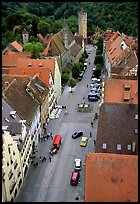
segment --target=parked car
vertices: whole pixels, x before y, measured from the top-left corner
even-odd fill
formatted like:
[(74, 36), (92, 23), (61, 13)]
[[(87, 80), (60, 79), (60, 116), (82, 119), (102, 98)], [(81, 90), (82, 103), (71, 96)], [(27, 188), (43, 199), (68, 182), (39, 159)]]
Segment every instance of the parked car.
[(88, 142), (88, 138), (86, 137), (82, 137), (80, 141), (80, 146), (85, 147), (86, 147)]
[(77, 186), (80, 178), (80, 172), (74, 171), (73, 171), (71, 175), (70, 184), (76, 186)]
[(81, 131), (77, 132), (75, 132), (72, 136), (73, 139), (75, 139), (82, 136), (83, 134), (83, 132)]
[(74, 162), (74, 168), (76, 171), (80, 171), (81, 169), (81, 159), (75, 159)]

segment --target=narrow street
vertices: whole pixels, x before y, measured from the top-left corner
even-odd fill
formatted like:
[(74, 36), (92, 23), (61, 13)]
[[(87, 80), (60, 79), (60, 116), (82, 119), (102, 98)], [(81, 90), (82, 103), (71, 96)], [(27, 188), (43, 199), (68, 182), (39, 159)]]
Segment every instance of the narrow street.
[[(77, 104), (82, 102), (89, 103), (87, 97), (88, 93), (90, 90), (91, 79), (93, 64), (95, 57), (96, 49), (92, 45), (88, 45), (88, 47), (93, 49), (89, 57), (91, 63), (88, 66), (86, 70), (82, 80), (78, 82), (75, 88), (73, 88), (73, 93), (70, 93), (70, 87), (65, 87), (64, 91), (59, 101), (58, 105), (67, 105), (68, 114), (66, 115), (63, 109), (59, 118), (51, 120), (48, 125), (48, 131), (52, 132), (54, 135), (58, 133), (62, 135), (62, 144), (57, 154), (53, 156), (51, 163), (49, 160), (49, 152), (52, 143), (52, 139), (50, 138), (46, 141), (40, 142), (38, 146), (38, 151), (36, 155), (36, 160), (39, 165), (35, 167), (31, 164), (28, 174), (24, 182), (22, 189), (15, 202), (77, 202), (75, 198), (78, 196), (80, 202), (84, 202), (84, 189), (85, 167), (86, 152), (94, 152), (94, 145), (93, 140), (96, 139), (97, 125), (97, 120), (92, 128), (90, 122), (93, 117), (94, 113), (99, 112), (99, 105), (101, 101), (95, 102), (90, 102), (93, 108), (91, 112), (84, 113), (77, 111)], [(74, 169), (74, 159), (79, 157), (82, 161), (82, 169), (80, 175), (80, 181), (77, 187), (70, 185), (70, 181), (71, 173)], [(84, 135), (89, 138), (87, 147), (80, 147), (80, 138), (74, 139), (70, 136), (76, 131), (83, 131)], [(40, 156), (46, 156), (47, 160), (42, 163), (39, 159)], [(90, 139), (90, 132), (92, 133), (92, 137)]]

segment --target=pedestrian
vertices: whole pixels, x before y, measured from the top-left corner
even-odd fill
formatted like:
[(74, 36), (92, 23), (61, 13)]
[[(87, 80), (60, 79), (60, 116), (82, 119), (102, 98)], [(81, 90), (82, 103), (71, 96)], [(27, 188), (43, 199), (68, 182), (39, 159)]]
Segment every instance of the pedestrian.
[(92, 137), (91, 131), (90, 133), (90, 137)]
[(96, 140), (94, 138), (94, 145), (96, 145)]
[(42, 158), (40, 155), (40, 162)]
[(87, 83), (87, 87), (88, 89), (88, 85)]
[(51, 138), (53, 139), (53, 135), (54, 134), (50, 133)]
[(38, 162), (36, 162), (36, 166), (38, 166)]
[(44, 155), (43, 160), (46, 161), (46, 157)]
[(93, 122), (91, 122), (91, 126), (93, 127)]
[(49, 160), (51, 163), (51, 157), (50, 155)]
[(35, 168), (36, 164), (36, 163), (34, 163), (33, 165)]
[(43, 164), (44, 158), (42, 158), (41, 162), (42, 161)]

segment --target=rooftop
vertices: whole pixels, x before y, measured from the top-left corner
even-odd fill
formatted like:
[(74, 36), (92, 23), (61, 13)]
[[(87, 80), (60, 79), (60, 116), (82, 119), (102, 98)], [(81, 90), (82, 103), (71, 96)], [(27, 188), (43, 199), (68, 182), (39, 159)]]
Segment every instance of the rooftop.
[(85, 187), (85, 202), (138, 202), (138, 156), (130, 155), (107, 154), (99, 153), (88, 153), (86, 156), (86, 166)]
[(138, 153), (138, 106), (139, 105), (135, 104), (113, 103), (115, 102), (111, 103), (103, 103), (100, 108), (99, 119), (98, 124), (97, 135), (95, 151), (97, 153), (111, 153), (118, 154), (137, 155)]
[[(138, 80), (132, 80), (118, 79), (110, 78), (105, 80), (104, 93), (104, 102), (125, 103), (130, 103), (133, 97), (133, 102), (134, 104), (138, 104)], [(129, 96), (128, 102), (126, 99), (125, 101), (124, 95), (127, 91), (128, 92), (130, 97)], [(126, 88), (125, 85), (127, 83), (131, 84), (130, 85), (130, 87)]]

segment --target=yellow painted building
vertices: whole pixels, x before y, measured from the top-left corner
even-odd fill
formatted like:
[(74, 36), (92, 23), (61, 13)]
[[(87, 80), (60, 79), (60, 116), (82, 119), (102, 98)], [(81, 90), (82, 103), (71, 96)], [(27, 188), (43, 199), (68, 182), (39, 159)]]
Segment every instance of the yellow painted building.
[(3, 143), (2, 148), (2, 186), (2, 198), (3, 202), (10, 201), (12, 202), (17, 195), (21, 187), (21, 186), (23, 179), (22, 169), (21, 165), (20, 156), (16, 140), (15, 142), (12, 137), (8, 131), (4, 131), (2, 135), (2, 139)]

